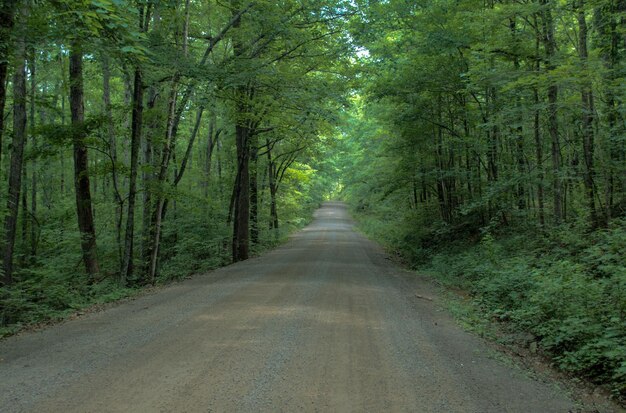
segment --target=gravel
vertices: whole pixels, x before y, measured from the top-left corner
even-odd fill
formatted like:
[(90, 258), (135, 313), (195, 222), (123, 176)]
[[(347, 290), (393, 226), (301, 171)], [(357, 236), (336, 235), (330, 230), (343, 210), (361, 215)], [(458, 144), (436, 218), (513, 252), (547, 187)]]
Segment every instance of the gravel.
[(576, 407), (556, 386), (532, 380), (522, 371), (495, 359), (492, 350), (482, 340), (460, 329), (438, 304), (436, 288), (426, 280), (418, 278), (408, 281), (405, 272), (388, 260), (378, 246), (355, 232), (344, 204), (327, 202), (316, 214), (315, 222), (294, 236), (286, 245), (262, 256), (205, 274), (96, 314), (90, 314), (38, 332), (26, 333), (0, 342), (0, 412), (386, 412), (568, 412)]

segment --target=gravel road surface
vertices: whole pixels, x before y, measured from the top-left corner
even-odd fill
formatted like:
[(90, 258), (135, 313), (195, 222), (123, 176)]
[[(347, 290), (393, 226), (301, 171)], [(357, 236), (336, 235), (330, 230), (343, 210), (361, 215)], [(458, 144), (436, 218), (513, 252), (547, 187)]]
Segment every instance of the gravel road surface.
[(574, 409), (573, 403), (553, 386), (533, 381), (520, 370), (497, 360), (485, 342), (461, 330), (437, 303), (436, 290), (428, 281), (408, 278), (407, 273), (388, 260), (378, 246), (356, 232), (343, 203), (326, 203), (316, 214), (315, 221), (281, 247), (262, 256), (202, 275), (108, 309), (35, 332), (25, 333), (0, 342), (0, 412), (447, 412), (563, 412)]

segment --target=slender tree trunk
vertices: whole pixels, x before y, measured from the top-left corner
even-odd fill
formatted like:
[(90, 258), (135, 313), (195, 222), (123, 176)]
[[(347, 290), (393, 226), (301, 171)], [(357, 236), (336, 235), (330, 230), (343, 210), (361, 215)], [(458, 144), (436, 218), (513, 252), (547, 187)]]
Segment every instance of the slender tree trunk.
[(166, 133), (166, 137), (161, 155), (161, 161), (157, 178), (157, 182), (159, 186), (155, 202), (155, 209), (153, 212), (151, 226), (151, 234), (150, 257), (148, 275), (148, 282), (152, 284), (156, 279), (162, 220), (166, 199), (166, 195), (163, 193), (167, 178), (169, 164), (171, 156), (174, 136), (176, 131), (174, 123), (175, 119), (178, 76), (174, 77), (172, 84), (168, 101), (168, 116)]
[[(249, 164), (250, 155), (249, 140), (249, 130), (247, 126), (239, 124), (236, 127), (236, 133), (237, 165), (238, 169), (235, 193), (233, 243), (232, 248), (233, 262), (244, 260), (249, 257), (249, 230), (250, 208), (249, 189), (250, 191)], [(244, 108), (240, 108), (240, 113), (245, 114)]]
[[(540, 112), (539, 106), (540, 102), (539, 93), (537, 87), (533, 87), (533, 102), (534, 106), (533, 121), (533, 131), (535, 147), (536, 165), (538, 177), (537, 188), (537, 202), (539, 223), (542, 228), (545, 226), (544, 193), (544, 176), (543, 153), (542, 139), (541, 135)], [(534, 26), (537, 28), (535, 40), (535, 54), (536, 58), (535, 69), (538, 74), (540, 71), (540, 56), (539, 49), (541, 40), (541, 36), (538, 28), (537, 15), (534, 15)]]
[(222, 140), (217, 140), (216, 147), (216, 163), (218, 179), (218, 188), (220, 199), (223, 199), (224, 195), (223, 175), (222, 160), (222, 151), (223, 145)]
[(250, 179), (250, 240), (253, 246), (254, 245), (258, 244), (259, 240), (258, 211), (258, 206), (259, 202), (258, 191), (258, 141), (256, 137), (252, 137), (250, 151), (251, 153), (250, 158), (251, 162)]
[(123, 202), (119, 189), (117, 169), (117, 164), (118, 160), (114, 121), (113, 117), (110, 92), (110, 83), (111, 71), (109, 63), (109, 59), (106, 54), (102, 54), (101, 59), (102, 63), (103, 83), (103, 101), (104, 111), (106, 118), (106, 127), (110, 158), (112, 165), (112, 177), (113, 189), (112, 194), (116, 204), (115, 212), (116, 216), (116, 238), (118, 257), (120, 266), (123, 260), (122, 245), (121, 239), (122, 237), (121, 225), (123, 217)]
[(0, 4), (0, 160), (2, 159), (2, 155), (4, 124), (4, 110), (6, 101), (8, 68), (11, 54), (12, 46), (10, 41), (14, 20), (15, 7), (18, 1), (2, 1)]
[[(29, 252), (31, 260), (35, 260), (37, 243), (36, 228), (37, 200), (37, 178), (38, 174), (37, 163), (37, 158), (33, 157), (31, 164), (31, 205), (29, 218), (30, 226), (30, 250)], [(31, 53), (30, 72), (30, 112), (29, 129), (33, 132), (36, 125), (36, 89), (37, 85), (36, 80), (36, 54), (33, 50)], [(31, 143), (32, 149), (36, 154), (38, 147), (34, 133), (31, 132)]]
[[(142, 231), (142, 272), (148, 275), (149, 269), (151, 245), (153, 233), (152, 228), (152, 222), (153, 200), (152, 194), (154, 190), (153, 185), (155, 177), (154, 173), (150, 170), (144, 169), (142, 174), (143, 188), (143, 208)], [(157, 127), (156, 121), (154, 119), (147, 124), (147, 130), (146, 137), (143, 141), (143, 164), (152, 168), (155, 156), (153, 142)], [(147, 102), (147, 108), (149, 112), (154, 111), (158, 97), (157, 88), (153, 85), (149, 90)]]
[[(182, 179), (188, 166), (191, 167), (192, 153), (193, 149), (200, 127), (203, 115), (205, 109), (202, 105), (197, 109), (196, 118), (192, 132), (189, 138), (186, 150), (180, 165), (180, 169), (175, 171), (174, 175), (173, 184), (176, 187)], [(175, 157), (174, 160), (176, 162)]]
[[(63, 55), (59, 55), (59, 59), (61, 76), (62, 80), (60, 89), (61, 95), (61, 108), (60, 113), (61, 121), (61, 125), (66, 125), (66, 89), (65, 80), (68, 79), (65, 62)], [(61, 148), (59, 152), (60, 162), (61, 166), (60, 171), (61, 175), (60, 180), (60, 189), (61, 197), (64, 198), (66, 193), (65, 160), (65, 156), (66, 154), (64, 148)]]
[(26, 138), (26, 125), (27, 121), (26, 102), (26, 67), (25, 63), (26, 41), (24, 34), (20, 34), (18, 41), (16, 53), (18, 58), (13, 79), (13, 135), (9, 176), (9, 182), (7, 202), (7, 212), (4, 223), (5, 235), (3, 250), (3, 281), (4, 285), (11, 285), (13, 278), (13, 260), (15, 241), (20, 196), (24, 149)]
[(274, 162), (272, 158), (272, 154), (269, 140), (266, 139), (267, 150), (268, 166), (268, 175), (270, 194), (270, 224), (269, 226), (270, 230), (274, 230), (275, 237), (278, 237), (278, 233), (279, 225), (277, 212), (276, 197), (277, 192), (276, 175), (275, 166)]
[[(487, 169), (487, 180), (492, 185), (498, 181), (498, 152), (499, 130), (495, 119), (496, 115), (496, 102), (495, 91), (493, 87), (488, 87), (486, 92), (487, 100), (487, 113), (484, 119), (485, 123), (490, 122), (494, 125), (487, 130)], [(500, 202), (499, 196), (495, 201), (495, 203), (489, 200), (488, 207), (489, 211), (488, 212), (489, 217), (492, 217), (497, 210), (500, 209), (499, 200)]]
[(211, 171), (212, 167), (212, 160), (214, 149), (218, 142), (219, 136), (221, 133), (221, 129), (216, 129), (216, 115), (213, 113), (210, 118), (208, 135), (207, 140), (205, 165), (204, 166), (204, 172), (205, 176), (203, 181), (204, 197), (208, 198), (209, 194), (208, 192), (210, 180)]
[(99, 271), (99, 267), (97, 257), (95, 228), (92, 208), (91, 193), (88, 171), (88, 152), (84, 141), (85, 137), (84, 129), (84, 112), (83, 71), (82, 52), (78, 43), (74, 42), (71, 47), (69, 56), (70, 60), (69, 80), (70, 84), (70, 101), (74, 154), (74, 177), (78, 224), (81, 237), (81, 244), (83, 255), (83, 261), (87, 272), (93, 282)]
[[(120, 284), (124, 286), (128, 283), (128, 278), (133, 275), (134, 265), (134, 240), (135, 218), (135, 210), (137, 190), (137, 180), (139, 165), (139, 153), (141, 150), (141, 138), (142, 136), (144, 100), (143, 89), (144, 87), (142, 69), (138, 65), (134, 72), (132, 99), (131, 140), (130, 167), (127, 218), (125, 231), (124, 244), (120, 274)], [(148, 31), (150, 16), (150, 4), (146, 7), (141, 7), (139, 19), (139, 29), (144, 33)]]
[[(615, 93), (614, 84), (619, 75), (620, 60), (621, 37), (619, 28), (623, 26), (624, 20), (621, 16), (626, 8), (626, 1), (620, 1), (610, 2), (607, 6), (597, 9), (595, 16), (598, 20), (596, 26), (605, 30), (603, 34), (605, 45), (602, 55), (607, 69), (607, 77), (604, 83), (608, 85), (605, 89), (607, 118), (608, 124), (608, 135), (605, 145), (605, 149), (609, 159), (604, 169), (605, 173), (605, 188), (604, 192), (605, 208), (605, 224), (609, 226), (612, 219), (616, 188), (619, 181), (619, 176), (616, 172), (616, 165), (620, 165), (618, 145), (620, 140), (620, 136), (624, 134), (623, 119), (619, 109), (620, 105), (619, 96)], [(605, 24), (604, 20), (608, 20), (608, 24)]]
[(582, 116), (583, 156), (585, 165), (584, 174), (584, 183), (590, 215), (590, 226), (592, 230), (599, 226), (595, 203), (595, 186), (594, 179), (595, 175), (594, 164), (594, 132), (593, 128), (594, 108), (594, 101), (592, 89), (587, 74), (588, 69), (587, 62), (588, 58), (587, 39), (587, 24), (586, 20), (584, 0), (579, 0), (577, 13), (579, 38), (579, 55), (582, 65), (584, 79), (581, 92)]
[(138, 160), (139, 156), (141, 139), (143, 118), (143, 87), (142, 74), (141, 69), (136, 68), (134, 78), (134, 86), (132, 110), (131, 149), (130, 176), (129, 181), (128, 204), (126, 228), (125, 233), (124, 248), (122, 266), (120, 273), (120, 281), (122, 285), (126, 285), (128, 277), (133, 274), (133, 257), (134, 235), (136, 188), (138, 169)]
[(544, 198), (544, 177), (543, 154), (543, 149), (541, 136), (540, 115), (540, 110), (538, 109), (539, 101), (539, 95), (536, 87), (533, 92), (535, 106), (533, 124), (533, 128), (535, 145), (536, 165), (538, 177), (537, 186), (537, 198), (539, 222), (542, 228), (545, 226)]
[[(175, 165), (173, 172), (173, 187), (176, 188), (182, 179), (188, 166), (191, 165), (193, 147), (198, 133), (204, 111), (204, 107), (200, 106), (197, 111), (195, 123), (190, 138), (189, 136), (188, 144), (179, 169)], [(165, 197), (163, 201), (163, 205), (161, 208), (161, 215), (160, 220), (162, 223), (165, 219), (169, 204), (169, 198)], [(174, 217), (175, 219), (176, 217), (177, 204), (175, 199), (173, 203)], [(176, 153), (172, 149), (172, 159), (176, 165)], [(175, 243), (178, 239), (178, 235), (175, 232)]]
[[(551, 142), (552, 172), (553, 202), (554, 219), (556, 224), (560, 224), (563, 219), (563, 187), (561, 175), (562, 159), (558, 123), (558, 112), (557, 108), (558, 100), (558, 88), (555, 82), (552, 80), (547, 89), (548, 105), (548, 131)], [(541, 0), (541, 4), (545, 7), (543, 14), (543, 21), (544, 37), (543, 39), (547, 62), (547, 69), (549, 73), (555, 69), (554, 58), (556, 47), (555, 32), (554, 23), (552, 15), (552, 0)]]
[[(521, 107), (521, 101), (520, 96), (516, 96), (515, 99), (516, 103), (516, 107), (519, 113), (516, 120), (519, 124), (515, 129), (515, 152), (519, 182), (517, 186), (517, 204), (519, 210), (526, 210), (526, 196), (525, 179), (522, 179), (524, 176), (526, 168), (524, 154), (524, 136), (522, 124)], [(519, 42), (515, 17), (509, 19), (510, 24), (509, 25), (515, 46), (520, 47)], [(513, 62), (514, 69), (517, 73), (520, 69), (520, 65), (519, 58), (515, 55)]]
[[(28, 178), (27, 163), (24, 161), (22, 168), (22, 179), (21, 202), (22, 209), (21, 230), (21, 240), (20, 245), (21, 253), (19, 256), (19, 267), (25, 267), (26, 265), (28, 237), (28, 225), (29, 221), (28, 208)], [(25, 142), (25, 147), (27, 146), (27, 142)]]

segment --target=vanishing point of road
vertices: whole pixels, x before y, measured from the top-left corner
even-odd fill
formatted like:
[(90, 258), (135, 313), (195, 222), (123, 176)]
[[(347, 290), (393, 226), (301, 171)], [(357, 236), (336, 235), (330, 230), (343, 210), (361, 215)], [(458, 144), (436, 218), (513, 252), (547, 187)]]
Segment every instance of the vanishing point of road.
[(560, 412), (574, 411), (574, 404), (555, 387), (532, 380), (523, 371), (500, 361), (482, 340), (460, 329), (435, 301), (415, 297), (436, 297), (436, 289), (427, 281), (411, 276), (388, 260), (378, 246), (357, 233), (343, 203), (326, 203), (317, 211), (314, 222), (291, 238), (287, 244), (266, 254), (173, 285), (105, 310), (38, 331), (26, 333), (0, 341), (0, 412), (446, 412)]

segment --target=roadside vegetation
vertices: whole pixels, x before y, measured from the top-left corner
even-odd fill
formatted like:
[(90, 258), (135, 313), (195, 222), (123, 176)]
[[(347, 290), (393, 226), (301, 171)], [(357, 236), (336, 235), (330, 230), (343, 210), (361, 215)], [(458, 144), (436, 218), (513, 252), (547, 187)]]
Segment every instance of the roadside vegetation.
[(83, 307), (132, 295), (143, 287), (165, 282), (245, 259), (282, 241), (288, 233), (304, 225), (327, 192), (318, 161), (327, 146), (349, 85), (346, 68), (352, 49), (342, 28), (348, 16), (341, 1), (194, 1), (77, 0), (43, 1), (19, 0), (0, 3), (0, 201), (4, 231), (0, 240), (0, 336), (13, 333), (23, 326), (63, 317)]
[(470, 0), (417, 3), (394, 1), (376, 3), (365, 12), (361, 24), (355, 26), (355, 38), (362, 47), (362, 89), (352, 96), (353, 108), (347, 118), (340, 144), (346, 156), (338, 160), (346, 170), (342, 195), (351, 205), (365, 232), (400, 254), (413, 268), (434, 274), (446, 285), (467, 291), (485, 318), (505, 322), (512, 328), (531, 337), (527, 344), (552, 357), (557, 367), (611, 388), (617, 398), (626, 396), (626, 169), (625, 88), (626, 46), (622, 29), (626, 10), (623, 2), (603, 1), (474, 2)]
[[(521, 338), (517, 343), (552, 357), (556, 366), (563, 370), (608, 387), (623, 401), (626, 379), (626, 349), (623, 319), (626, 311), (626, 268), (622, 252), (625, 247), (625, 223), (620, 221), (615, 231), (598, 231), (591, 235), (570, 227), (549, 235), (539, 236), (535, 233), (509, 229), (484, 233), (479, 236), (464, 236), (452, 241), (458, 234), (441, 235), (441, 228), (433, 229), (424, 218), (400, 216), (392, 208), (375, 211), (354, 211), (363, 231), (385, 245), (390, 252), (397, 253), (419, 273), (431, 275), (445, 287), (469, 293), (471, 309), (465, 310), (497, 324), (503, 329)], [(396, 222), (395, 228), (390, 229), (389, 222)]]
[(505, 322), (533, 337), (531, 341), (561, 368), (611, 387), (616, 396), (626, 397), (626, 41), (624, 0), (559, 0), (505, 1), (242, 0), (22, 0), (0, 2), (0, 202), (4, 231), (0, 239), (0, 337), (24, 326), (64, 316), (83, 307), (132, 295), (141, 288), (243, 260), (273, 245), (304, 224), (321, 201), (335, 194), (349, 201), (366, 232), (400, 254), (415, 268), (432, 272), (446, 284), (466, 290), (487, 318)]

